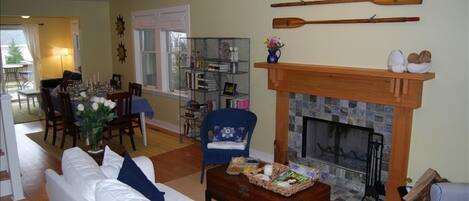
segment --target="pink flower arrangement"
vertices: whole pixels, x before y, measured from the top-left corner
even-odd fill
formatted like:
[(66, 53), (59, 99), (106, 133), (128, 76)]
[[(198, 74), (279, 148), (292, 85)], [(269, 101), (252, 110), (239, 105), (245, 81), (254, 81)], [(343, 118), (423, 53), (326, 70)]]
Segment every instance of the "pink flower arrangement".
[(285, 45), (284, 44), (280, 39), (279, 37), (275, 36), (270, 36), (272, 37), (268, 37), (265, 41), (264, 44), (266, 44), (267, 48), (271, 50), (276, 50), (281, 48)]

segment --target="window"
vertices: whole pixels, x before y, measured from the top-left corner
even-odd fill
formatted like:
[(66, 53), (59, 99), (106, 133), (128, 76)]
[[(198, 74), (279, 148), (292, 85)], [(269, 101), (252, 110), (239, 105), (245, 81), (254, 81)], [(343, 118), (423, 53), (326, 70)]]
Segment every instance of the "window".
[(137, 82), (143, 83), (145, 89), (150, 90), (154, 90), (165, 93), (175, 94), (179, 88), (180, 84), (179, 70), (177, 66), (177, 54), (181, 49), (182, 38), (187, 37), (189, 28), (189, 6), (175, 7), (155, 10), (141, 11), (133, 13), (133, 17), (135, 53), (135, 62), (136, 78)]
[(184, 42), (180, 39), (187, 37), (187, 34), (183, 32), (171, 31), (167, 31), (166, 34), (166, 39), (168, 58), (167, 57), (168, 62), (168, 66), (169, 72), (168, 70), (169, 84), (169, 90), (173, 92), (178, 91), (176, 90), (180, 89), (181, 83), (183, 87), (185, 84), (179, 82), (184, 80), (186, 79), (180, 79), (179, 71), (177, 63), (177, 54), (179, 51), (183, 52), (187, 52), (184, 50), (178, 49), (180, 48), (187, 47), (183, 44), (179, 44)]
[(156, 63), (157, 57), (156, 59), (155, 36), (155, 30), (139, 30), (139, 46), (141, 62), (141, 72), (142, 76), (141, 81), (146, 85), (153, 86), (157, 87), (156, 78), (157, 74), (156, 73)]

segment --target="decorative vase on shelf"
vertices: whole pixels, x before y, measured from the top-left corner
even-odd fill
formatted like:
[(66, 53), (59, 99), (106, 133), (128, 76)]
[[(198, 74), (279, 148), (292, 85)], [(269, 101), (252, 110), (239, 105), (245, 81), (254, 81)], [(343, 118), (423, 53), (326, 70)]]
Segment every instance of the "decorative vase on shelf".
[(268, 53), (267, 60), (268, 63), (278, 63), (278, 61), (281, 56), (281, 50), (279, 49), (268, 49)]

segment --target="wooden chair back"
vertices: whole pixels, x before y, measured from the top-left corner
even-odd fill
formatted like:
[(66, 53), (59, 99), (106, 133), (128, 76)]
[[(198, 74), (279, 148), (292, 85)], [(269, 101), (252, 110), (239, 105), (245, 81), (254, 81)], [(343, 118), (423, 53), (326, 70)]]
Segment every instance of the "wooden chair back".
[(132, 105), (132, 96), (130, 93), (126, 92), (120, 92), (118, 93), (113, 93), (108, 95), (107, 98), (107, 99), (111, 100), (116, 103), (116, 107), (114, 108), (117, 118), (121, 118), (130, 117), (131, 113)]
[(60, 85), (60, 89), (62, 92), (66, 92), (68, 87), (74, 84), (72, 83), (75, 81), (71, 80), (65, 80), (67, 81), (63, 81)]
[(40, 92), (41, 97), (42, 101), (42, 108), (47, 116), (51, 118), (53, 118), (55, 115), (55, 111), (50, 92), (48, 88), (41, 87)]
[(138, 83), (135, 83), (129, 82), (129, 93), (132, 95), (141, 97), (142, 95), (142, 85)]
[(70, 97), (69, 93), (63, 92), (59, 92), (60, 102), (60, 108), (64, 125), (65, 127), (69, 127), (74, 125), (75, 121), (74, 113)]

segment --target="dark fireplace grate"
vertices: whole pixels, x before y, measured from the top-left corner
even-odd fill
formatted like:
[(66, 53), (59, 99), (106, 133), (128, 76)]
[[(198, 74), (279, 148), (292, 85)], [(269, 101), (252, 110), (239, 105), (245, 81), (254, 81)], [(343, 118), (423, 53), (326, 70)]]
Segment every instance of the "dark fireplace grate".
[(302, 157), (308, 157), (341, 167), (347, 170), (365, 174), (365, 192), (364, 197), (371, 197), (378, 201), (380, 195), (385, 195), (384, 186), (381, 181), (381, 174), (383, 162), (383, 156), (384, 138), (382, 134), (375, 133), (373, 129), (356, 126), (347, 124), (308, 117), (304, 116), (303, 121), (302, 152)]

